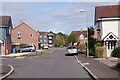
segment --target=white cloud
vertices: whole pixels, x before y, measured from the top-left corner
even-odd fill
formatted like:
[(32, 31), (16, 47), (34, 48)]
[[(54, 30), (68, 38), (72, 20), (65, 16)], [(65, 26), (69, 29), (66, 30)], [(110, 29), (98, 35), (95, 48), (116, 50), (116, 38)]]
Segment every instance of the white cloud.
[(47, 3), (27, 2), (20, 2), (22, 3), (14, 2), (3, 2), (2, 8), (2, 12), (4, 15), (8, 15), (12, 16), (13, 24), (14, 26), (18, 25), (19, 21), (22, 19), (24, 21), (34, 29), (36, 30), (53, 31), (57, 32), (61, 31), (65, 33), (69, 33), (74, 30), (79, 30), (81, 28), (86, 28), (86, 18), (85, 14), (80, 13), (81, 8), (82, 9), (86, 10), (88, 14), (89, 26), (92, 26), (94, 21), (94, 12), (95, 6), (99, 5), (103, 5), (114, 4), (116, 3), (88, 3), (78, 2), (70, 3), (72, 2), (66, 3), (68, 2), (62, 3), (53, 3), (45, 2)]

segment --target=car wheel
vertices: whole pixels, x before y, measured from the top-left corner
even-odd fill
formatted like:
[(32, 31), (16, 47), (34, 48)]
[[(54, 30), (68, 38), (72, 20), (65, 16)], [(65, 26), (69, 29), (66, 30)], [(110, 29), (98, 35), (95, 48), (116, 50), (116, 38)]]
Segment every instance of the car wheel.
[(23, 51), (20, 50), (19, 52), (21, 53)]
[(32, 52), (33, 52), (33, 50), (29, 50)]

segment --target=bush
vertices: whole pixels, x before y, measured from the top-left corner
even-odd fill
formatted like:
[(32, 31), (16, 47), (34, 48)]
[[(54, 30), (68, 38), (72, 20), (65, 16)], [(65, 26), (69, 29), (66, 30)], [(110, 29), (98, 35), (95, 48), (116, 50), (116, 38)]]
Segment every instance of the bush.
[(102, 46), (95, 46), (95, 57), (99, 58), (103, 58), (103, 51), (104, 51)]
[(112, 56), (115, 57), (120, 58), (120, 47), (118, 47), (114, 49), (112, 53)]
[(89, 49), (89, 56), (95, 56), (94, 52), (94, 48), (90, 48), (92, 49)]
[(120, 69), (120, 64), (119, 62), (116, 66), (117, 69)]

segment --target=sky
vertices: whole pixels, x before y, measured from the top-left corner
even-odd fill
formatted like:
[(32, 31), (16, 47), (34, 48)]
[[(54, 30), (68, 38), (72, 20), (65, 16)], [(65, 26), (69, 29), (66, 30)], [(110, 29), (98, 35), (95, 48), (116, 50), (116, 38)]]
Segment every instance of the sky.
[[(11, 16), (13, 25), (13, 27), (17, 27), (15, 26), (19, 25), (19, 21), (22, 20), (31, 27), (37, 31), (48, 31), (46, 32), (52, 31), (56, 33), (61, 32), (63, 32), (65, 34), (69, 34), (72, 32), (70, 31), (80, 30), (82, 27), (82, 29), (86, 29), (87, 28), (86, 25), (87, 21), (85, 20), (88, 19), (88, 26), (94, 26), (94, 22), (95, 6), (111, 5), (118, 4), (118, 2), (68, 2), (70, 1), (66, 2), (36, 2), (38, 1), (30, 2), (16, 2), (13, 0), (11, 1), (13, 2), (8, 2), (11, 0), (7, 1), (3, 0), (2, 1), (0, 4), (0, 15), (5, 16), (3, 15), (10, 16)], [(80, 11), (82, 10), (87, 11), (82, 13), (81, 13)]]

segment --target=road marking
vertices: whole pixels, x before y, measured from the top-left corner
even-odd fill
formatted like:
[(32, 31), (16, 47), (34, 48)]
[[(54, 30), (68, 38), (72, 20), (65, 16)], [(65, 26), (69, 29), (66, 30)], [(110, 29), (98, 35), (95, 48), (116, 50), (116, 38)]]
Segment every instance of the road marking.
[(4, 79), (5, 78), (11, 74), (14, 70), (14, 68), (10, 65), (8, 65), (11, 69), (8, 73), (1, 77), (0, 76), (0, 80)]
[[(90, 74), (95, 80), (99, 80), (97, 76), (95, 75), (84, 65), (85, 63), (84, 64), (76, 57), (78, 56), (74, 56), (78, 63)], [(88, 64), (88, 63), (87, 62), (87, 64)]]
[(88, 63), (83, 63), (84, 67), (86, 65), (90, 65), (90, 63), (86, 62)]

